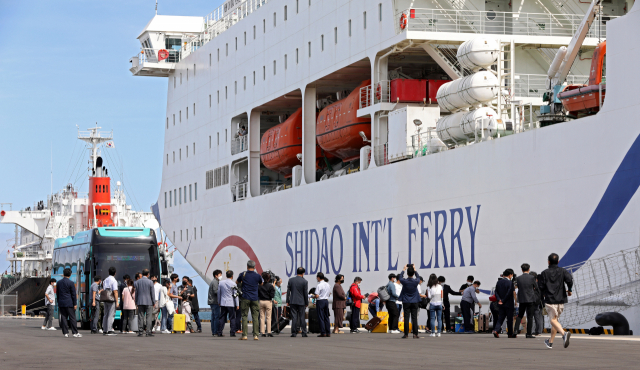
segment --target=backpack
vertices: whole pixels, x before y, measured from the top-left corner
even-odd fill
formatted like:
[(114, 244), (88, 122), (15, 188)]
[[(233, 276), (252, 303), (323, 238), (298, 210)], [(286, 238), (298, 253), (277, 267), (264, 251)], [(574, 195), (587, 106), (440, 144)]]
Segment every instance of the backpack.
[(385, 286), (382, 286), (378, 288), (377, 293), (380, 300), (384, 302), (384, 301), (388, 301), (391, 297)]
[(349, 306), (353, 305), (355, 303), (350, 295), (351, 286), (347, 291), (346, 296), (346, 305)]

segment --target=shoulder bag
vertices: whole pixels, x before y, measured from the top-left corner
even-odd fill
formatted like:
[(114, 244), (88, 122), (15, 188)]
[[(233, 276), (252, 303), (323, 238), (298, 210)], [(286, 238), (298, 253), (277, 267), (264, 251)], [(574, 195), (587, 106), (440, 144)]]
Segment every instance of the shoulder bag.
[(110, 288), (105, 288), (100, 294), (100, 301), (103, 302), (107, 302), (111, 303), (115, 302), (115, 298), (114, 293)]

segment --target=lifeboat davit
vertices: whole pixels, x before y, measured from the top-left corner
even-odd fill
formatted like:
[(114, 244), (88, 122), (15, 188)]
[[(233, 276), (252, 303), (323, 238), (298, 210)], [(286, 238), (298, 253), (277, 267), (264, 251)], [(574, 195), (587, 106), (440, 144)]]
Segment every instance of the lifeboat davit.
[(371, 137), (371, 122), (370, 118), (361, 118), (357, 117), (357, 111), (359, 104), (360, 89), (371, 84), (371, 80), (366, 80), (361, 83), (352, 93), (345, 98), (328, 106), (321, 111), (317, 121), (316, 132), (318, 145), (326, 152), (335, 156), (346, 162), (359, 158), (361, 148), (366, 145), (359, 133), (362, 132), (369, 138)]
[(290, 177), (294, 166), (302, 164), (297, 158), (297, 154), (302, 153), (302, 108), (300, 108), (282, 123), (268, 129), (262, 137), (261, 141), (260, 152), (261, 160), (265, 167), (269, 169), (283, 174), (287, 177)]

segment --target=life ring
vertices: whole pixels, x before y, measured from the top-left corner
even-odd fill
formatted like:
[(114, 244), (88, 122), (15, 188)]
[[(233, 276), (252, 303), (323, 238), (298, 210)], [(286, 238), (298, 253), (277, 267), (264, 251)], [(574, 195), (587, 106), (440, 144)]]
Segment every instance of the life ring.
[(381, 97), (382, 91), (381, 85), (379, 82), (376, 88), (376, 99), (378, 102), (380, 101), (382, 96)]
[(406, 14), (404, 13), (403, 13), (400, 18), (400, 27), (403, 31), (407, 26), (408, 18)]

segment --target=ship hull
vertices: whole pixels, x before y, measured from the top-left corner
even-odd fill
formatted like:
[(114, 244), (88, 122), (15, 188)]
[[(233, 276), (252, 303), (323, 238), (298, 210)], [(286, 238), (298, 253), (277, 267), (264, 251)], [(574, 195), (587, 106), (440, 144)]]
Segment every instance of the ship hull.
[[(35, 310), (37, 311), (43, 306), (45, 306), (44, 299), (46, 289), (51, 278), (49, 277), (33, 277), (25, 279), (25, 281), (15, 288), (2, 293), (9, 296), (17, 294), (18, 295), (17, 312), (21, 312), (21, 305), (27, 305), (27, 311)], [(3, 314), (7, 314), (10, 311), (15, 311), (17, 307), (12, 307), (5, 305)], [(5, 281), (10, 279), (2, 278), (2, 286), (5, 287)], [(4, 302), (7, 304), (8, 300)]]

